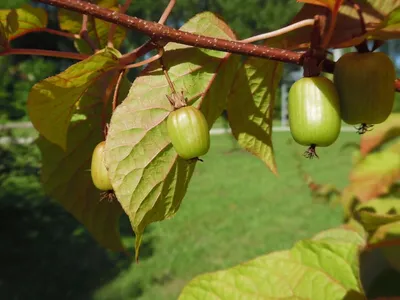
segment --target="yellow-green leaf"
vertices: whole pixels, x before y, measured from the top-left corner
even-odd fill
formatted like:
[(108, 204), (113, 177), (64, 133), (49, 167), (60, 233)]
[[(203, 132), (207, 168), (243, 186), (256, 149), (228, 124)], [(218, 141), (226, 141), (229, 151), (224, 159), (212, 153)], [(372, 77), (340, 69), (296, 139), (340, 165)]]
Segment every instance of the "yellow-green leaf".
[[(267, 300), (272, 299), (293, 299), (326, 300), (347, 299), (358, 300), (365, 299), (359, 276), (359, 252), (365, 241), (356, 232), (339, 229), (341, 233), (337, 232), (331, 235), (326, 232), (324, 237), (311, 240), (304, 240), (297, 243), (291, 250), (276, 252), (260, 257), (227, 270), (201, 275), (190, 282), (182, 291), (179, 300), (195, 300), (199, 299), (216, 300), (228, 300), (251, 299)], [(341, 239), (341, 234), (347, 238)]]
[[(109, 169), (111, 182), (122, 207), (128, 215), (136, 235), (136, 257), (138, 252), (142, 235), (146, 226), (151, 223), (172, 217), (177, 211), (185, 194), (196, 163), (179, 158), (171, 143), (167, 133), (166, 119), (173, 109), (166, 96), (171, 93), (159, 63), (155, 62), (150, 65), (134, 82), (127, 98), (116, 110), (112, 117), (106, 144), (106, 163)], [(235, 72), (240, 62), (240, 58), (223, 52), (202, 49), (174, 43), (169, 43), (165, 48), (164, 61), (177, 91), (184, 92), (189, 104), (202, 109), (210, 127), (221, 114), (226, 105), (226, 98), (233, 81)], [(219, 38), (231, 39), (236, 38), (228, 26), (212, 13), (201, 13), (183, 25), (182, 30)]]
[[(27, 4), (19, 8), (14, 10), (6, 9), (0, 10), (0, 20), (3, 24), (7, 24), (5, 29), (9, 29), (9, 38), (14, 39), (20, 36), (30, 32), (39, 30), (39, 29), (47, 27), (48, 19), (47, 12), (42, 8), (33, 7)], [(16, 15), (12, 12), (15, 11)]]
[(256, 58), (249, 58), (244, 65), (237, 72), (234, 84), (228, 99), (228, 118), (233, 134), (242, 147), (259, 158), (270, 168), (273, 173), (277, 173), (276, 165), (273, 153), (272, 138), (272, 125), (275, 100), (275, 93), (282, 74), (282, 64), (274, 61)]
[[(118, 201), (109, 202), (107, 198), (102, 200), (101, 191), (97, 190), (92, 182), (90, 170), (91, 158), (95, 146), (104, 139), (103, 134), (102, 122), (103, 114), (106, 121), (110, 119), (111, 103), (108, 99), (109, 109), (103, 110), (104, 93), (111, 80), (116, 77), (118, 72), (114, 71), (104, 75), (91, 85), (81, 98), (77, 109), (67, 133), (67, 140), (65, 150), (40, 135), (37, 142), (42, 154), (42, 164), (41, 177), (45, 191), (58, 202), (79, 221), (83, 224), (98, 242), (102, 246), (114, 251), (123, 251), (124, 248), (120, 238), (119, 225), (119, 219), (123, 211)], [(126, 96), (131, 85), (125, 78), (119, 93), (120, 101)]]
[(118, 66), (118, 58), (115, 54), (116, 50), (110, 51), (107, 49), (73, 65), (63, 72), (55, 76), (46, 79), (34, 85), (30, 92), (28, 99), (28, 108), (30, 118), (34, 126), (47, 140), (60, 146), (65, 149), (67, 145), (67, 132), (71, 118), (76, 108), (76, 104), (90, 86), (104, 74)]

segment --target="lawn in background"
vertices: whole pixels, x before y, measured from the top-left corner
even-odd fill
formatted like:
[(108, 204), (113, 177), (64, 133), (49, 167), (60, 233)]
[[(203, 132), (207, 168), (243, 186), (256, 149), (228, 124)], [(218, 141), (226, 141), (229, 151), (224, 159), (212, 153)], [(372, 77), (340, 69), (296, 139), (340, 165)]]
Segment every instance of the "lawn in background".
[(323, 204), (313, 203), (310, 193), (299, 172), (298, 163), (319, 183), (331, 183), (341, 188), (346, 185), (349, 171), (351, 167), (351, 149), (341, 149), (345, 144), (358, 142), (359, 136), (355, 133), (342, 133), (338, 141), (331, 147), (318, 149), (319, 159), (307, 160), (301, 156), (305, 148), (294, 144), (288, 132), (274, 133), (273, 139), (279, 174), (278, 178), (274, 176), (261, 161), (246, 152), (237, 149), (237, 145), (229, 135), (212, 136), (212, 147), (209, 153), (203, 157), (205, 163), (198, 163), (186, 196), (178, 213), (173, 219), (151, 225), (145, 233), (146, 248), (151, 249), (151, 255), (142, 259), (138, 265), (133, 264), (107, 285), (97, 290), (93, 299), (118, 299), (163, 300), (176, 299), (184, 285), (196, 275), (233, 266), (239, 263), (273, 251), (290, 248), (297, 240), (310, 237), (320, 231), (341, 224), (342, 213), (340, 207), (333, 208)]

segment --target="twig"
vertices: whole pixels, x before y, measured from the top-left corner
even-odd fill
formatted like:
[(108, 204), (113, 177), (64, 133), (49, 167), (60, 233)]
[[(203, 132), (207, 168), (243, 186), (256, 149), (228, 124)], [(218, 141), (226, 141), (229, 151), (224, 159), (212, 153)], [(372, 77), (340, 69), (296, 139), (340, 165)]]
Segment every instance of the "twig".
[(89, 57), (88, 55), (77, 53), (70, 52), (56, 51), (51, 50), (33, 49), (14, 49), (10, 48), (2, 52), (0, 52), (0, 56), (13, 55), (34, 55), (43, 56), (54, 57), (71, 59), (76, 60), (83, 60)]
[(83, 13), (82, 26), (79, 34), (82, 39), (87, 42), (87, 43), (93, 51), (94, 52), (96, 52), (98, 49), (94, 42), (89, 36), (87, 28), (88, 20), (88, 15), (84, 14)]
[(314, 19), (306, 19), (293, 24), (287, 26), (277, 30), (270, 32), (254, 36), (240, 41), (240, 42), (247, 43), (252, 43), (258, 41), (267, 39), (281, 35), (300, 28), (308, 26), (312, 26), (314, 23)]
[(366, 32), (366, 25), (365, 20), (363, 16), (361, 7), (356, 3), (352, 0), (347, 0), (353, 7), (356, 11), (359, 17), (360, 24), (361, 28), (361, 32), (363, 36)]
[(106, 139), (108, 131), (107, 124), (107, 107), (108, 101), (114, 88), (116, 85), (116, 83), (119, 78), (118, 74), (114, 75), (116, 76), (113, 76), (108, 85), (105, 91), (104, 95), (102, 99), (103, 104), (102, 115), (102, 131), (104, 135), (104, 139)]
[(171, 12), (173, 8), (176, 3), (176, 0), (170, 0), (169, 4), (168, 5), (164, 11), (161, 17), (158, 22), (160, 24), (164, 24)]
[(126, 72), (126, 70), (121, 70), (123, 71), (120, 71), (116, 85), (114, 92), (114, 94), (112, 104), (112, 111), (114, 111), (116, 109), (119, 95), (120, 87), (122, 80), (122, 79)]
[[(109, 47), (113, 47), (113, 40), (117, 27), (117, 25), (113, 23), (111, 23), (110, 30), (108, 35), (108, 39), (107, 46)], [(119, 12), (123, 14), (127, 11), (131, 3), (131, 0), (126, 0), (124, 4), (124, 5), (119, 7)]]
[[(161, 42), (157, 45), (150, 40), (138, 48), (129, 53), (123, 55), (121, 59), (121, 63), (128, 63), (136, 61), (137, 58), (141, 56), (141, 53), (146, 53), (158, 47), (164, 47), (166, 43), (161, 44)], [(158, 22), (160, 24), (164, 24), (176, 2), (175, 0), (171, 0), (168, 5), (165, 9), (163, 13)], [(142, 50), (146, 49), (148, 48), (147, 52), (139, 52)]]
[(80, 38), (79, 35), (71, 33), (58, 30), (56, 30), (48, 28), (36, 28), (32, 29), (24, 31), (20, 34), (10, 37), (10, 40), (13, 40), (20, 37), (33, 32), (46, 32), (55, 35), (57, 35), (73, 39), (78, 39)]
[(159, 53), (147, 59), (137, 63), (128, 65), (124, 68), (127, 69), (136, 68), (150, 63), (157, 60), (161, 58), (161, 54)]
[[(366, 25), (365, 20), (363, 16), (361, 7), (356, 3), (352, 0), (347, 0), (353, 7), (356, 11), (359, 17), (360, 24), (361, 30), (361, 34), (364, 35), (366, 34)], [(364, 39), (361, 43), (355, 46), (358, 52), (361, 53), (365, 53), (369, 52), (368, 44), (367, 43), (366, 39)]]

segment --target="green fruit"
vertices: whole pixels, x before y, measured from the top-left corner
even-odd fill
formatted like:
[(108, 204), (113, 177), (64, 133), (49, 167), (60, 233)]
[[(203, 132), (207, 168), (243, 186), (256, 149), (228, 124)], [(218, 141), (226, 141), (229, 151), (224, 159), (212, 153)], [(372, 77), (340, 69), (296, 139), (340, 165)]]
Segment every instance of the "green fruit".
[(381, 123), (387, 119), (392, 110), (395, 96), (394, 81), (396, 76), (394, 65), (388, 56), (380, 52), (375, 53), (348, 53), (342, 56), (336, 64), (334, 74), (334, 82), (338, 92), (340, 100), (341, 115), (343, 120), (347, 123), (352, 125), (357, 124), (376, 124)]
[(208, 124), (202, 112), (191, 106), (185, 106), (170, 113), (167, 122), (167, 130), (173, 146), (178, 154), (185, 159), (192, 159), (204, 155), (208, 152), (210, 145), (210, 138)]
[(104, 155), (105, 141), (101, 141), (95, 148), (93, 152), (91, 166), (91, 172), (92, 180), (97, 189), (104, 191), (108, 191), (113, 189), (112, 187), (104, 161)]
[(289, 102), (288, 106), (290, 131), (295, 141), (301, 145), (310, 146), (320, 146), (325, 147), (334, 143), (340, 134), (341, 123), (339, 101), (338, 95), (334, 85), (329, 79), (322, 77), (306, 77), (299, 80), (293, 84), (289, 92)]

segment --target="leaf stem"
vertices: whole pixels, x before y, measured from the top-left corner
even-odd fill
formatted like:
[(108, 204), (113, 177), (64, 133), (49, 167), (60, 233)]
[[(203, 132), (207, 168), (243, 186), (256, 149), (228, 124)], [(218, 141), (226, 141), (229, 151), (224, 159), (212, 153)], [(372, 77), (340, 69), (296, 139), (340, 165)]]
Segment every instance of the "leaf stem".
[(118, 99), (119, 95), (120, 87), (122, 80), (122, 79), (126, 72), (126, 70), (121, 70), (119, 74), (118, 78), (114, 92), (114, 94), (112, 104), (112, 111), (114, 112), (118, 104)]
[[(117, 28), (117, 24), (113, 23), (111, 23), (110, 30), (108, 35), (108, 39), (107, 46), (112, 48), (114, 47), (113, 40)], [(131, 3), (131, 0), (126, 0), (124, 4), (124, 5), (119, 7), (119, 12), (125, 14), (128, 9)]]
[(7, 49), (4, 51), (0, 52), (0, 56), (13, 55), (34, 55), (51, 57), (66, 58), (66, 59), (81, 60), (87, 59), (90, 56), (83, 54), (70, 52), (56, 51), (51, 50), (35, 49), (18, 49), (9, 48), (11, 49)]
[(170, 0), (170, 1), (163, 13), (158, 22), (160, 24), (164, 24), (171, 12), (176, 3), (176, 0)]
[(246, 43), (250, 43), (275, 37), (303, 27), (310, 26), (314, 25), (314, 19), (306, 19), (287, 26), (274, 31), (258, 35), (248, 38), (241, 40), (241, 42)]
[(147, 59), (137, 63), (128, 65), (124, 68), (127, 69), (136, 68), (150, 63), (157, 60), (161, 58), (162, 54), (159, 53)]
[(87, 42), (87, 43), (93, 51), (94, 52), (96, 52), (98, 49), (94, 42), (89, 36), (87, 27), (89, 15), (83, 14), (82, 20), (82, 24), (81, 29), (79, 34), (82, 39)]
[(10, 38), (10, 40), (13, 40), (20, 37), (30, 33), (37, 32), (46, 32), (55, 35), (61, 36), (72, 39), (78, 39), (81, 37), (77, 34), (75, 34), (58, 30), (56, 30), (48, 28), (35, 28), (23, 32), (23, 33), (16, 35)]
[(109, 82), (109, 83), (105, 91), (104, 95), (102, 99), (103, 105), (102, 114), (101, 119), (102, 117), (102, 129), (104, 136), (104, 141), (106, 138), (108, 133), (107, 116), (107, 106), (109, 99), (119, 77), (120, 72), (119, 74), (114, 75)]

